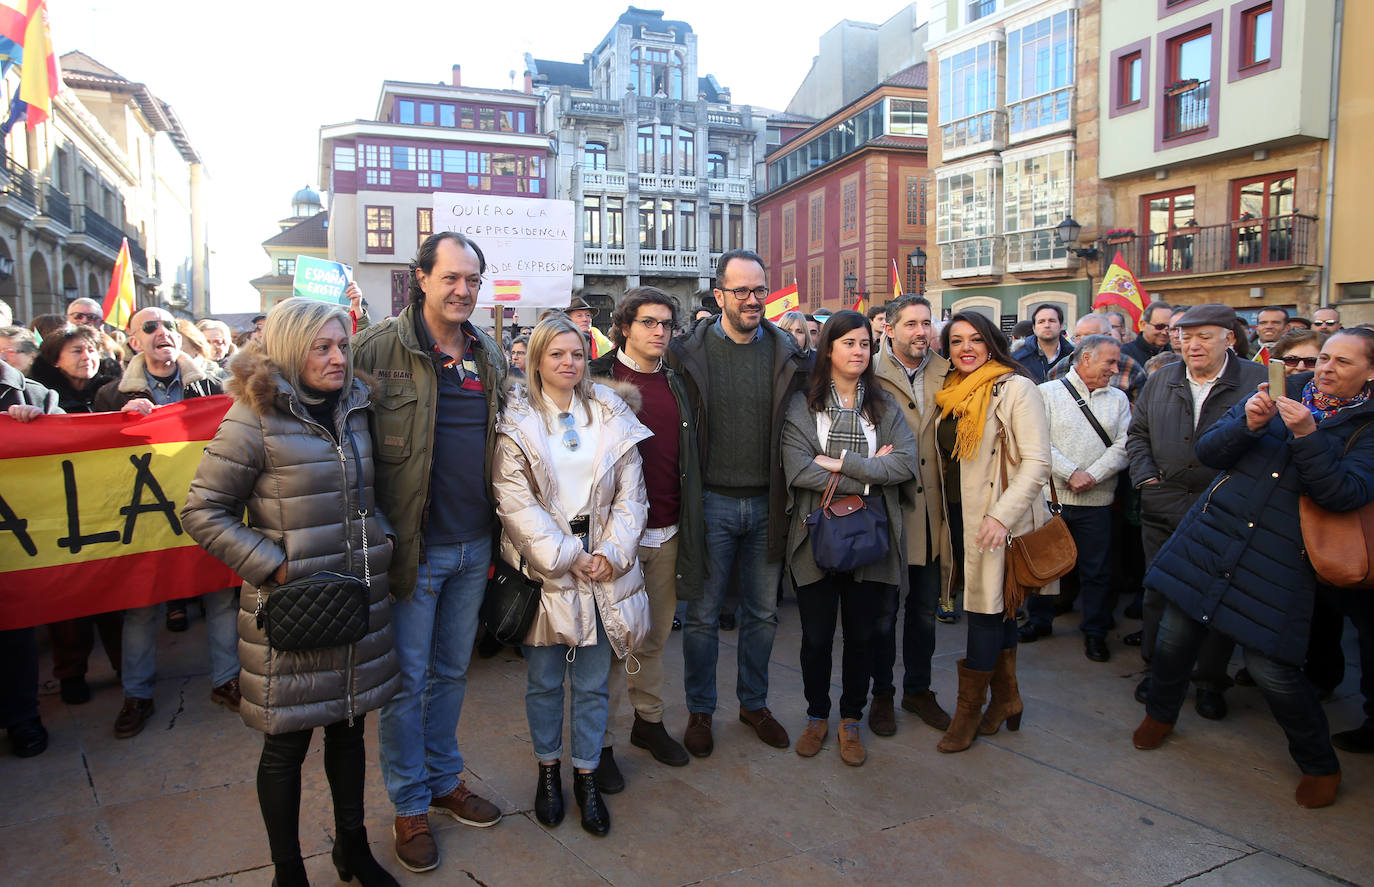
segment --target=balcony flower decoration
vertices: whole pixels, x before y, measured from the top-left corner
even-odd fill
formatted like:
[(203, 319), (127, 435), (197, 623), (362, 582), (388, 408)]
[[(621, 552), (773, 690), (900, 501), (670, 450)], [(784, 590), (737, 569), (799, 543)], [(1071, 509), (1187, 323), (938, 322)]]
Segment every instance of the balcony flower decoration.
[(1126, 228), (1109, 229), (1103, 236), (1104, 241), (1109, 244), (1118, 244), (1127, 243), (1137, 235), (1134, 229)]

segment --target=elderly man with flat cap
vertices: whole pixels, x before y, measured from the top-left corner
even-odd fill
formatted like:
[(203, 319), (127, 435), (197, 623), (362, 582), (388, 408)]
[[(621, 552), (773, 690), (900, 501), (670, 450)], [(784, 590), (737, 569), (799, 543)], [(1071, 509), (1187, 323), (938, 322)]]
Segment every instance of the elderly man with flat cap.
[[(1177, 349), (1184, 359), (1155, 372), (1147, 381), (1136, 402), (1127, 441), (1131, 480), (1141, 493), (1142, 542), (1148, 565), (1198, 497), (1205, 493), (1217, 472), (1201, 463), (1194, 450), (1196, 439), (1235, 403), (1249, 396), (1268, 375), (1264, 366), (1238, 358), (1233, 351), (1235, 311), (1218, 303), (1190, 307), (1173, 325), (1179, 329)], [(1203, 717), (1220, 720), (1228, 713), (1223, 691), (1232, 684), (1226, 670), (1235, 643), (1215, 634), (1208, 639), (1199, 655), (1195, 677), (1197, 688), (1196, 710)], [(1145, 592), (1141, 653), (1146, 662), (1150, 662), (1165, 601), (1157, 592)], [(1148, 690), (1148, 676), (1136, 689), (1136, 700), (1143, 702)]]

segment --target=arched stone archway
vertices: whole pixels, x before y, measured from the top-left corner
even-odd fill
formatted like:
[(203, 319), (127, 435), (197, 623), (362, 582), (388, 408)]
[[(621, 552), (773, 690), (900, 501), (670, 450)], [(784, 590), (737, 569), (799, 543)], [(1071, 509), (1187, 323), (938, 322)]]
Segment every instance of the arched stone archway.
[(87, 274), (87, 288), (84, 294), (87, 297), (96, 299), (103, 302), (104, 292), (100, 289), (97, 276), (93, 271)]
[(0, 285), (0, 301), (4, 301), (10, 307), (12, 315), (16, 320), (23, 322), (31, 319), (23, 316), (20, 305), (17, 282), (13, 265), (12, 256), (5, 238), (0, 236), (0, 261)]
[(74, 268), (69, 262), (63, 265), (62, 278), (62, 295), (65, 303), (69, 303), (82, 295), (80, 289), (76, 272)]
[(31, 300), (34, 316), (46, 313), (63, 313), (63, 307), (59, 296), (54, 290), (46, 258), (36, 249), (31, 254), (29, 262), (29, 273)]

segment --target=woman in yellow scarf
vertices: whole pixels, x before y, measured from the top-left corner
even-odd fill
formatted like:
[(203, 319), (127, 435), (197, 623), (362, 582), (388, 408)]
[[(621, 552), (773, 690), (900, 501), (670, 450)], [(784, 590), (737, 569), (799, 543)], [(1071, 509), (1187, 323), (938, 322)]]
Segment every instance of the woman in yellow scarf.
[(943, 350), (953, 367), (935, 401), (940, 413), (936, 436), (943, 475), (947, 516), (957, 572), (962, 573), (968, 628), (966, 657), (957, 663), (959, 680), (957, 712), (938, 747), (944, 753), (967, 750), (978, 733), (995, 734), (1005, 720), (1009, 730), (1018, 730), (1023, 709), (1015, 672), (1017, 635), (1014, 613), (1004, 613), (1005, 546), (1008, 533), (1020, 534), (1039, 526), (1050, 516), (1040, 491), (1050, 476), (1050, 446), (1047, 420), (1041, 396), (1029, 375), (1010, 357), (1006, 338), (987, 318), (972, 312), (955, 314), (941, 332)]

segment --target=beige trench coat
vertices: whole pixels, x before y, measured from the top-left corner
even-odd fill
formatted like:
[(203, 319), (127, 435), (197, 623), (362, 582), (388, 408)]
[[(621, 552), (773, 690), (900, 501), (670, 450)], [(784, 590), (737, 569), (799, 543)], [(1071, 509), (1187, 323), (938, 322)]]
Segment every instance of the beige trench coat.
[[(1041, 492), (1051, 475), (1049, 430), (1043, 401), (1033, 380), (1009, 373), (998, 380), (988, 412), (979, 450), (972, 461), (960, 464), (960, 489), (963, 508), (964, 586), (964, 609), (974, 613), (995, 614), (1003, 612), (1003, 591), (1005, 572), (1005, 546), (986, 552), (977, 551), (975, 540), (984, 516), (991, 516), (1017, 535), (1042, 526), (1051, 515)], [(1041, 594), (1058, 594), (1058, 581), (1041, 588)], [(1002, 448), (1007, 448), (1007, 475), (1004, 490)]]
[(605, 555), (616, 577), (608, 582), (581, 583), (568, 571), (583, 547), (571, 531), (568, 517), (557, 506), (557, 480), (550, 466), (550, 436), (542, 416), (530, 406), (524, 386), (514, 389), (499, 420), (493, 464), (493, 486), (502, 527), (501, 554), (512, 567), (523, 563), (524, 573), (544, 583), (540, 606), (524, 643), (536, 646), (563, 644), (575, 647), (597, 644), (596, 616), (599, 612), (608, 639), (618, 659), (641, 647), (649, 629), (649, 607), (637, 547), (647, 521), (648, 505), (637, 443), (652, 435), (610, 387), (594, 384), (592, 409), (599, 410), (602, 426), (596, 455), (589, 518), (589, 553)]

